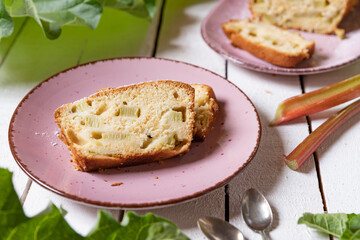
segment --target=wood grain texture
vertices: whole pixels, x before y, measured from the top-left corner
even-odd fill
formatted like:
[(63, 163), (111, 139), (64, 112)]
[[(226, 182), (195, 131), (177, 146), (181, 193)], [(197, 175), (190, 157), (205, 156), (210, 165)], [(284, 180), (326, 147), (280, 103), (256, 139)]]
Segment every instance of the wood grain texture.
[[(360, 115), (358, 114), (348, 121), (335, 132), (321, 145), (317, 151), (324, 193), (328, 211), (332, 213), (342, 212), (349, 213), (360, 213), (360, 206), (357, 204), (352, 204), (360, 201), (360, 187), (357, 183), (360, 169), (360, 165), (359, 161), (360, 157), (359, 145), (360, 141)], [(304, 79), (305, 90), (308, 92), (346, 79), (360, 73), (360, 61), (349, 66), (334, 72), (327, 73), (311, 76), (306, 76)], [(310, 116), (313, 131), (330, 116), (351, 103), (344, 103), (344, 104), (314, 115)]]
[(271, 229), (270, 235), (272, 239), (288, 239), (289, 235), (293, 239), (313, 239), (314, 235), (303, 226), (297, 225), (297, 220), (305, 211), (316, 212), (323, 212), (323, 206), (313, 159), (309, 160), (299, 173), (289, 169), (282, 160), (283, 154), (287, 154), (304, 138), (308, 135), (308, 126), (305, 118), (300, 119), (289, 124), (276, 127), (270, 127), (268, 126), (274, 116), (278, 104), (284, 99), (301, 93), (301, 87), (297, 76), (280, 76), (253, 72), (239, 67), (233, 64), (229, 64), (228, 73), (228, 79), (234, 82), (245, 92), (255, 105), (259, 113), (262, 125), (262, 137), (259, 149), (255, 157), (250, 164), (230, 184), (230, 220), (243, 231), (244, 235), (249, 239), (259, 238), (259, 236), (247, 227), (240, 213), (241, 201), (244, 192), (249, 188), (258, 188), (268, 199), (274, 212), (274, 222)]
[[(210, 49), (202, 39), (200, 30), (201, 22), (209, 12), (215, 5), (217, 1), (191, 0), (182, 1), (174, 0), (166, 0), (165, 3), (158, 43), (155, 54), (156, 57), (168, 58), (186, 62), (211, 70), (225, 77), (225, 60)], [(169, 219), (179, 226), (184, 233), (192, 239), (206, 239), (196, 225), (198, 218), (205, 216), (214, 216), (224, 219), (225, 215), (225, 193), (223, 187), (204, 196), (190, 202), (160, 209), (154, 209), (143, 211), (137, 211), (140, 215), (150, 211), (161, 216)]]
[(223, 76), (225, 73), (225, 62), (223, 58), (212, 50), (203, 40), (202, 38), (200, 29), (202, 21), (207, 15), (217, 2), (213, 0), (185, 0), (181, 1), (175, 0), (166, 0), (158, 44), (156, 53), (156, 57), (170, 58), (176, 60), (187, 62), (210, 70)]

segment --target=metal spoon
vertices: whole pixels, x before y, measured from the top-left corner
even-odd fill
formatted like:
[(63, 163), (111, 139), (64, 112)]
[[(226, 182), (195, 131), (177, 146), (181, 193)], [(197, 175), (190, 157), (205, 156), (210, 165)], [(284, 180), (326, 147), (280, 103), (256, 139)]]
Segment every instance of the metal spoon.
[(241, 232), (235, 227), (231, 224), (225, 221), (218, 218), (212, 217), (201, 217), (197, 222), (198, 226), (208, 239), (213, 240), (244, 240), (244, 238)]
[(273, 217), (272, 211), (268, 202), (264, 196), (258, 190), (254, 189), (248, 189), (245, 194), (242, 200), (242, 211), (243, 217), (247, 225), (253, 230), (261, 234), (263, 240), (267, 240), (268, 238), (265, 231), (272, 223)]

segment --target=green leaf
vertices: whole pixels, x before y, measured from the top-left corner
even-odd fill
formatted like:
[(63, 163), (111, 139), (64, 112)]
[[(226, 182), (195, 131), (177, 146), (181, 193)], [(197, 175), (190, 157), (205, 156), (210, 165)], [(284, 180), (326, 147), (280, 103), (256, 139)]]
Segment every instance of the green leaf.
[(320, 214), (304, 213), (302, 217), (298, 220), (298, 224), (305, 224), (309, 227), (316, 229), (322, 232), (330, 234), (338, 238), (342, 235), (346, 228), (346, 223), (348, 220), (348, 215), (343, 213), (330, 214), (324, 213), (325, 214)]
[(160, 239), (167, 240), (173, 239), (180, 240), (189, 240), (189, 238), (185, 235), (174, 225), (167, 222), (158, 222), (153, 224), (149, 227), (148, 234), (146, 240), (162, 240)]
[(20, 239), (24, 240), (41, 239), (50, 239), (52, 240), (69, 239), (75, 240), (80, 239), (84, 238), (78, 234), (68, 225), (59, 209), (55, 205), (51, 205), (51, 212), (35, 217), (19, 225), (10, 232), (5, 239), (8, 240), (15, 240)]
[(152, 18), (154, 15), (156, 9), (156, 5), (155, 0), (100, 0), (103, 2), (104, 6), (113, 8), (125, 11), (133, 15), (140, 17), (148, 18)]
[[(132, 212), (127, 212), (121, 224), (122, 227), (110, 236), (109, 239), (114, 240), (150, 240), (155, 239), (159, 240), (164, 239), (189, 240), (185, 235), (178, 232), (176, 225), (167, 220), (150, 213), (143, 216), (139, 216)], [(167, 234), (163, 233), (165, 234), (160, 239), (162, 232), (159, 230), (165, 230)], [(159, 225), (160, 222), (163, 225)], [(169, 237), (173, 235), (173, 238)], [(154, 238), (158, 236), (159, 238)]]
[(156, 9), (156, 0), (68, 0), (64, 1), (56, 0), (2, 0), (0, 6), (0, 38), (9, 36), (13, 30), (13, 26), (12, 17), (32, 17), (42, 28), (48, 39), (55, 39), (60, 36), (62, 26), (67, 25), (74, 25), (87, 26), (94, 30), (98, 26), (103, 10), (103, 5), (107, 7), (125, 11), (136, 16), (149, 19), (154, 16)]
[(6, 9), (5, 5), (2, 0), (0, 0), (0, 39), (4, 37), (6, 37), (10, 36), (13, 31), (14, 27), (13, 21), (11, 17)]
[(61, 240), (65, 239), (78, 240), (107, 240), (111, 239), (128, 240), (189, 240), (189, 238), (180, 231), (176, 225), (167, 220), (150, 213), (143, 216), (139, 216), (132, 212), (127, 212), (121, 224), (114, 219), (110, 214), (104, 211), (99, 211), (98, 221), (94, 229), (85, 238), (75, 232), (64, 219), (65, 212), (62, 208), (58, 209), (55, 205), (51, 204), (42, 212), (38, 215), (32, 218), (26, 218), (23, 212), (22, 207), (14, 190), (11, 179), (13, 175), (7, 170), (0, 168), (0, 191), (3, 195), (0, 195), (0, 240), (31, 240), (35, 239), (42, 240)]
[(101, 210), (98, 214), (98, 220), (96, 225), (94, 229), (88, 234), (86, 238), (87, 240), (106, 239), (106, 238), (120, 227), (120, 223), (113, 218), (110, 214), (106, 212)]
[(93, 29), (97, 27), (102, 13), (102, 6), (97, 0), (69, 0), (65, 1), (51, 0), (13, 0), (9, 7), (10, 13), (13, 17), (17, 17), (28, 16), (34, 18), (37, 23), (41, 26), (44, 32), (49, 39), (56, 39), (61, 33), (61, 27), (64, 25), (86, 25)]
[(12, 173), (4, 169), (0, 169), (0, 190), (1, 194), (0, 203), (0, 228), (12, 228), (21, 223), (27, 220), (26, 216), (24, 214), (21, 204), (15, 191), (11, 180), (12, 178)]
[(349, 214), (348, 216), (348, 220), (346, 224), (346, 229), (342, 235), (341, 236), (340, 240), (359, 240), (360, 238), (360, 214), (356, 215), (357, 214)]

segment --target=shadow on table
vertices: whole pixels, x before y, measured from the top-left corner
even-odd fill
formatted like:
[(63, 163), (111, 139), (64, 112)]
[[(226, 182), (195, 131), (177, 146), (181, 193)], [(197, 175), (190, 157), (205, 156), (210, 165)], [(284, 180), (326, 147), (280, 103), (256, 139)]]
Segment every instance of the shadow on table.
[[(279, 214), (271, 199), (275, 197), (271, 197), (274, 188), (279, 185), (279, 181), (283, 181), (288, 178), (283, 173), (287, 167), (282, 159), (284, 151), (282, 139), (280, 137), (276, 127), (268, 127), (268, 120), (264, 119), (263, 115), (260, 111), (259, 114), (262, 124), (262, 137), (258, 152), (254, 158), (247, 167), (234, 178), (229, 185), (230, 191), (230, 205), (229, 210), (230, 214), (230, 218), (240, 218), (241, 220), (237, 222), (240, 228), (245, 228), (246, 226), (241, 214), (241, 201), (245, 191), (250, 188), (255, 188), (262, 192), (269, 202), (273, 212), (273, 222), (269, 230), (270, 232), (278, 227), (279, 223)], [(306, 174), (313, 171), (314, 165), (313, 161), (307, 161), (309, 162), (303, 165), (299, 172)], [(284, 196), (275, 196), (277, 198), (281, 198)], [(297, 191), (294, 186), (294, 191)]]
[[(272, 191), (272, 188), (276, 186), (285, 165), (281, 160), (283, 156), (283, 145), (276, 128), (267, 126), (268, 120), (263, 118), (261, 112), (259, 112), (260, 119), (262, 123), (262, 133), (261, 142), (257, 153), (248, 166), (233, 179), (229, 185), (230, 187), (230, 207), (229, 209), (231, 218), (236, 216), (241, 215), (241, 201), (245, 191), (250, 188), (256, 188), (266, 196)], [(278, 226), (279, 220), (276, 209), (272, 206), (274, 218), (272, 229), (276, 228)], [(270, 205), (271, 201), (268, 198)], [(242, 221), (242, 223), (246, 224)]]

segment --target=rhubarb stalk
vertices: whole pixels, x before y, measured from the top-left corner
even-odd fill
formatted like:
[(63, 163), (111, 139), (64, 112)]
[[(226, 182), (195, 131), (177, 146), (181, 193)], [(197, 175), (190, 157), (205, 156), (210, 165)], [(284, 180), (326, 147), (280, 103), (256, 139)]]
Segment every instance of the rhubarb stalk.
[(348, 106), (329, 118), (329, 119), (322, 124), (313, 132), (302, 142), (287, 156), (285, 156), (285, 162), (291, 169), (296, 170), (304, 164), (304, 163), (310, 156), (321, 144), (330, 135), (344, 123), (353, 116), (360, 112), (360, 100), (357, 101)]
[(276, 113), (275, 118), (270, 125), (274, 126), (290, 120), (296, 118), (313, 114), (335, 106), (356, 98), (360, 96), (360, 74), (353, 77), (329, 86), (307, 93), (296, 96), (288, 99), (282, 102), (278, 107)]

